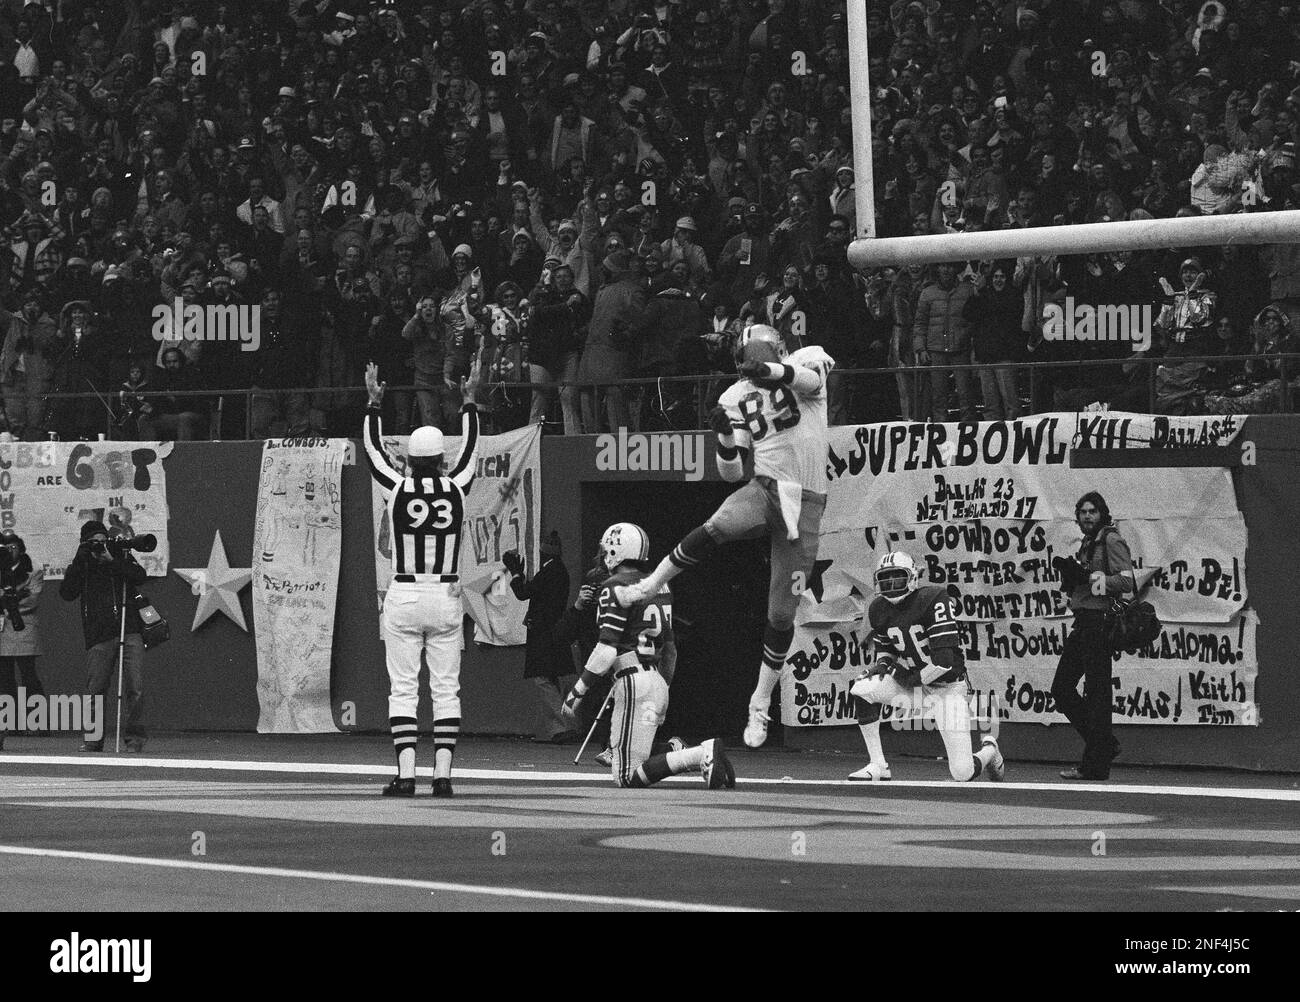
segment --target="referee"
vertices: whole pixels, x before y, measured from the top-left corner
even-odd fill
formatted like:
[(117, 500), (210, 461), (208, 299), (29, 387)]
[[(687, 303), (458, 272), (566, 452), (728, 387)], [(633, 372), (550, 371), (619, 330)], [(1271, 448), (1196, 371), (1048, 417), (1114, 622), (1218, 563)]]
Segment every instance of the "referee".
[(462, 444), (455, 462), (449, 470), (443, 470), (444, 439), (441, 430), (427, 425), (414, 430), (408, 444), (409, 469), (403, 477), (383, 446), (380, 410), (386, 384), (379, 382), (377, 364), (369, 363), (365, 375), (369, 401), (363, 434), (364, 446), (374, 480), (385, 499), (390, 531), (393, 575), (381, 616), (390, 686), (389, 717), (398, 766), (397, 776), (382, 790), (384, 796), (411, 797), (415, 795), (418, 683), (421, 651), (426, 657), (434, 719), (434, 797), (452, 797), (451, 765), (460, 725), (459, 677), (463, 614), (458, 572), (464, 500), (475, 474), (479, 423), (477, 408), (482, 370), (477, 357), (469, 377), (461, 381)]

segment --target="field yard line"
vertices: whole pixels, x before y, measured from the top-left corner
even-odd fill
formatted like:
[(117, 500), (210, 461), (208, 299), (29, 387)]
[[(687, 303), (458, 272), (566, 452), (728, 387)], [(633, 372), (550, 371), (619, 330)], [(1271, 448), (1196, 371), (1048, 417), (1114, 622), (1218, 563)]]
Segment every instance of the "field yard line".
[[(1084, 792), (1300, 802), (1300, 790), (1107, 783), (1004, 782), (999, 784), (959, 783), (943, 780), (895, 780), (881, 784), (859, 783), (841, 779), (754, 778), (739, 776), (740, 786), (898, 788), (989, 790), (994, 788), (1046, 792)], [(97, 768), (169, 769), (330, 775), (391, 776), (392, 765), (345, 763), (275, 762), (208, 759), (179, 759), (77, 755), (0, 755), (0, 765), (69, 765)], [(610, 778), (606, 770), (583, 772), (549, 772), (542, 770), (516, 770), (456, 768), (455, 779), (519, 782), (547, 782), (609, 784)], [(663, 783), (699, 785), (698, 776), (670, 778)], [(432, 767), (419, 767), (417, 776), (432, 777)]]
[(0, 855), (71, 859), (102, 863), (111, 863), (182, 870), (194, 870), (264, 877), (300, 879), (324, 882), (358, 884), (542, 901), (565, 902), (609, 907), (618, 906), (657, 910), (703, 912), (732, 911), (761, 911), (754, 909), (656, 899), (545, 891), (522, 888), (499, 887), (287, 868), (217, 863), (193, 860), (148, 857), (18, 846), (0, 845)]

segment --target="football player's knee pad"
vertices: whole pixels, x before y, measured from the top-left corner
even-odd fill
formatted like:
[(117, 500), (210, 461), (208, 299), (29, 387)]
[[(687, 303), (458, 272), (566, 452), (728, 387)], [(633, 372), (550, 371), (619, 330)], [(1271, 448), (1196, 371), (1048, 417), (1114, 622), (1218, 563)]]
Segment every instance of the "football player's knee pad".
[(882, 708), (879, 703), (874, 703), (855, 695), (854, 701), (856, 721), (860, 725), (868, 725), (878, 722), (881, 716)]

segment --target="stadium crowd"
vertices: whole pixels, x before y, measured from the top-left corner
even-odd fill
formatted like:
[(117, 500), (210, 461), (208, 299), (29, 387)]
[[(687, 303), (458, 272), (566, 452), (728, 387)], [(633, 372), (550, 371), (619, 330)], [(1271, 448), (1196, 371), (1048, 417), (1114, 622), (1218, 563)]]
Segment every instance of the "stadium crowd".
[[(731, 368), (733, 338), (750, 321), (773, 324), (791, 345), (819, 343), (838, 361), (831, 388), (831, 422), (996, 417), (1098, 404), (1146, 410), (1149, 374), (1136, 355), (1157, 356), (1156, 403), (1164, 413), (1276, 411), (1286, 399), (1278, 361), (1208, 364), (1188, 357), (1298, 350), (1300, 247), (1289, 245), (1051, 257), (854, 273), (845, 255), (856, 228), (845, 3), (840, 0), (255, 0), (202, 3), (159, 0), (0, 0), (0, 372), (8, 433), (16, 437), (246, 437), (355, 433), (364, 403), (359, 374), (371, 359), (394, 390), (385, 399), (390, 431), (430, 422), (453, 432), (460, 378), (480, 351), (494, 384), (487, 431), (547, 419), (549, 431), (699, 425), (695, 383), (596, 387), (630, 377), (715, 374), (698, 391), (715, 398)], [(1300, 108), (1300, 7), (1271, 0), (942, 0), (872, 3), (868, 4), (876, 225), (881, 236), (1287, 208), (1300, 206), (1295, 154)], [(1152, 306), (1157, 318), (1151, 346), (1044, 338), (1045, 307), (1073, 304)], [(257, 351), (234, 340), (158, 340), (154, 307), (256, 306)], [(1006, 367), (1022, 360), (1062, 363), (1033, 375)]]

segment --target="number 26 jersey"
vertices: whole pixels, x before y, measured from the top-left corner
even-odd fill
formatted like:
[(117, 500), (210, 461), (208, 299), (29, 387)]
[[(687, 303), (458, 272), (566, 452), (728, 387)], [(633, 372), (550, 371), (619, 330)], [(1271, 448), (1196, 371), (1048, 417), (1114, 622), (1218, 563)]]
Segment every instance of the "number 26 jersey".
[(964, 656), (960, 644), (960, 633), (955, 619), (956, 603), (944, 587), (936, 585), (922, 585), (896, 604), (881, 597), (874, 598), (868, 609), (868, 624), (871, 630), (870, 638), (877, 652), (887, 652), (893, 655), (908, 669), (919, 671), (933, 664), (932, 649), (949, 648), (954, 651), (956, 667), (935, 680), (930, 684), (944, 684), (965, 678)]

